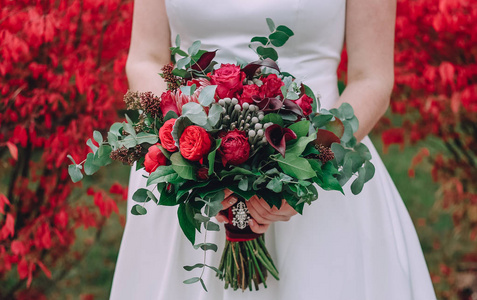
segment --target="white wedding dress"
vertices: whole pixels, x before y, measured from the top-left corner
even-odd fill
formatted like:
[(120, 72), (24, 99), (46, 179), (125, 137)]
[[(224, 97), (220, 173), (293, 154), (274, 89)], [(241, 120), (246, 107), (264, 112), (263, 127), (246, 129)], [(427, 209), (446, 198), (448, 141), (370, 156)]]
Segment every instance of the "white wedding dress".
[[(112, 300), (217, 299), (267, 299), (378, 300), (429, 300), (436, 299), (415, 229), (399, 194), (370, 140), (366, 137), (363, 142), (370, 148), (376, 170), (374, 178), (366, 184), (361, 194), (354, 196), (347, 187), (345, 197), (338, 192), (320, 191), (319, 199), (310, 206), (305, 206), (304, 214), (295, 216), (290, 221), (274, 223), (266, 234), (266, 242), (280, 273), (280, 282), (269, 276), (267, 290), (261, 286), (259, 292), (224, 290), (223, 282), (217, 279), (212, 271), (206, 270), (204, 278), (209, 292), (204, 291), (199, 283), (188, 285), (181, 283), (185, 279), (200, 275), (199, 269), (187, 273), (182, 267), (203, 261), (203, 250), (194, 250), (182, 232), (177, 221), (176, 208), (156, 206), (151, 200), (147, 205), (148, 214), (144, 216), (134, 216), (129, 213), (132, 204), (131, 195), (137, 189), (145, 186), (144, 172), (131, 172), (127, 221), (116, 267), (111, 294)], [(181, 36), (183, 50), (196, 40), (202, 40), (202, 49), (218, 50), (216, 59), (221, 62), (235, 63), (237, 57), (250, 61), (257, 60), (256, 54), (247, 47), (252, 36), (265, 35), (269, 33), (265, 19), (270, 16), (277, 25), (284, 24), (296, 33), (284, 47), (278, 49), (280, 67), (303, 81), (321, 96), (321, 105), (326, 108), (331, 107), (338, 97), (336, 70), (339, 62), (344, 39), (346, 0), (204, 0), (198, 1), (166, 0), (173, 44), (177, 33)], [(209, 232), (206, 240), (219, 244), (219, 252), (207, 252), (208, 263), (217, 266), (225, 239), (223, 227), (219, 233)], [(197, 235), (197, 241), (202, 241), (202, 237)]]

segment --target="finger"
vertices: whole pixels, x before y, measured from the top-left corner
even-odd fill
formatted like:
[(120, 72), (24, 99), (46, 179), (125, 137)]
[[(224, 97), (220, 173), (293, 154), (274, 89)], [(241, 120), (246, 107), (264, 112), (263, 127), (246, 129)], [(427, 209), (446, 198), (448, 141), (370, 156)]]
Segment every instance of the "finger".
[(225, 190), (224, 188), (224, 192), (225, 194), (224, 199), (228, 197), (233, 194), (233, 191), (229, 190), (231, 189), (226, 188)]
[[(271, 208), (266, 201), (258, 197), (251, 199), (250, 204), (253, 208), (254, 214), (250, 213), (257, 222), (261, 224), (268, 224), (272, 222), (283, 221), (287, 221), (291, 218), (287, 214), (281, 213), (279, 209), (275, 207)], [(261, 220), (264, 219), (264, 221)]]
[(223, 223), (228, 223), (228, 219), (225, 215), (218, 213), (220, 214), (215, 215), (217, 216), (215, 217), (218, 222)]
[(250, 219), (249, 222), (249, 226), (252, 231), (258, 234), (262, 234), (266, 232), (268, 230), (269, 226), (268, 224), (262, 225), (257, 223), (254, 219)]
[(246, 203), (249, 213), (252, 217), (254, 219), (260, 224), (269, 224), (273, 222), (273, 220), (269, 218), (271, 216), (269, 212), (264, 209), (261, 205), (256, 202), (258, 201), (252, 198), (251, 199), (246, 202)]
[(237, 196), (233, 195), (234, 194), (229, 194), (229, 196), (228, 196), (221, 202), (224, 210), (227, 209), (235, 204), (238, 200)]

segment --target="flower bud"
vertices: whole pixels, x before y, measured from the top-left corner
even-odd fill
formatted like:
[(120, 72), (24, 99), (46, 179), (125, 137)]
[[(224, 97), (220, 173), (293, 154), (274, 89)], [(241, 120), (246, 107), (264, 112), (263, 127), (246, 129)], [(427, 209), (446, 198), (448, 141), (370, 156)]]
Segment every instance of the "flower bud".
[(256, 132), (254, 130), (251, 130), (248, 132), (248, 136), (252, 138), (256, 136)]

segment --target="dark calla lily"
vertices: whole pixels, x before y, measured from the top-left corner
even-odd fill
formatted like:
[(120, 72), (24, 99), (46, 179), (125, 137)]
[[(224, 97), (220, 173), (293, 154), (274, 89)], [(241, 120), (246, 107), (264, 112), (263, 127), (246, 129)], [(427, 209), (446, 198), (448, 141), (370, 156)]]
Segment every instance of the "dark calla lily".
[(270, 125), (265, 131), (265, 136), (269, 144), (275, 149), (284, 157), (285, 157), (286, 146), (286, 142), (293, 139), (297, 139), (297, 135), (292, 130), (288, 128), (284, 128), (277, 124)]
[(261, 67), (268, 67), (276, 70), (280, 72), (279, 68), (275, 61), (269, 58), (265, 58), (267, 59), (252, 62), (245, 66), (242, 70), (246, 75), (248, 79), (250, 79), (254, 76), (257, 69)]
[(252, 96), (252, 99), (255, 105), (256, 105), (260, 108), (259, 109), (265, 112), (272, 112), (277, 111), (283, 107), (283, 103), (280, 99), (275, 97), (271, 98), (268, 97), (264, 98), (254, 95), (256, 96)]
[(216, 54), (217, 50), (213, 51), (207, 52), (205, 52), (196, 63), (191, 66), (192, 69), (199, 71), (205, 70), (210, 64), (211, 62), (214, 58)]
[(285, 99), (283, 102), (283, 110), (286, 111), (291, 112), (299, 116), (304, 117), (303, 111), (300, 107), (296, 102), (289, 99)]
[(318, 129), (317, 133), (317, 137), (314, 142), (316, 146), (322, 145), (326, 147), (330, 147), (332, 143), (339, 143), (341, 142), (339, 137), (331, 131), (323, 129)]

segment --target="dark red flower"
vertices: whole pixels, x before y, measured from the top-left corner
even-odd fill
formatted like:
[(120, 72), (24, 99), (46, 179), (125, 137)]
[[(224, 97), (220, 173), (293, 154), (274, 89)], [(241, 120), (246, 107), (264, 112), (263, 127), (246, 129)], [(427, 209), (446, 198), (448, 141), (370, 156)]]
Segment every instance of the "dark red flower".
[(239, 165), (247, 161), (250, 155), (250, 147), (246, 133), (235, 128), (235, 130), (228, 132), (222, 139), (221, 145), (218, 150), (221, 156), (222, 162), (224, 166), (228, 163), (228, 164), (233, 165)]
[(275, 74), (270, 74), (269, 76), (263, 77), (260, 78), (263, 83), (263, 84), (260, 88), (260, 95), (263, 99), (267, 97), (272, 98), (278, 96), (282, 96), (281, 87), (284, 86), (284, 82)]
[(303, 94), (299, 99), (294, 102), (299, 105), (302, 110), (304, 115), (307, 116), (311, 114), (312, 112), (312, 107), (313, 99), (307, 95), (305, 94)]
[(147, 153), (145, 157), (144, 165), (146, 172), (151, 173), (153, 172), (160, 166), (166, 165), (167, 161), (167, 159), (164, 155), (161, 150), (158, 146), (162, 145), (158, 143), (149, 148)]
[(208, 132), (204, 128), (195, 125), (191, 125), (186, 128), (182, 134), (180, 138), (179, 143), (180, 152), (184, 158), (193, 161), (198, 161), (202, 159), (205, 155), (209, 153), (212, 143)]
[(257, 96), (259, 95), (260, 91), (259, 87), (257, 85), (253, 84), (249, 85), (245, 85), (243, 88), (243, 91), (241, 96), (239, 98), (240, 105), (244, 105), (242, 104), (247, 103), (251, 104), (254, 102), (252, 98), (252, 97)]
[(163, 126), (160, 128), (159, 133), (159, 137), (163, 147), (168, 151), (170, 152), (174, 152), (178, 150), (178, 149), (173, 138), (171, 133), (172, 133), (173, 126), (176, 120), (176, 119), (172, 118), (165, 122)]
[(297, 138), (296, 134), (292, 130), (288, 128), (284, 128), (277, 124), (270, 125), (265, 131), (265, 136), (269, 144), (275, 149), (284, 157), (285, 157), (286, 146), (286, 142), (293, 139)]
[(241, 71), (240, 67), (232, 64), (223, 64), (219, 69), (215, 70), (213, 74), (210, 76), (211, 80), (211, 84), (217, 85), (216, 93), (219, 98), (231, 98), (235, 96), (242, 91), (243, 87), (243, 81), (246, 75)]

